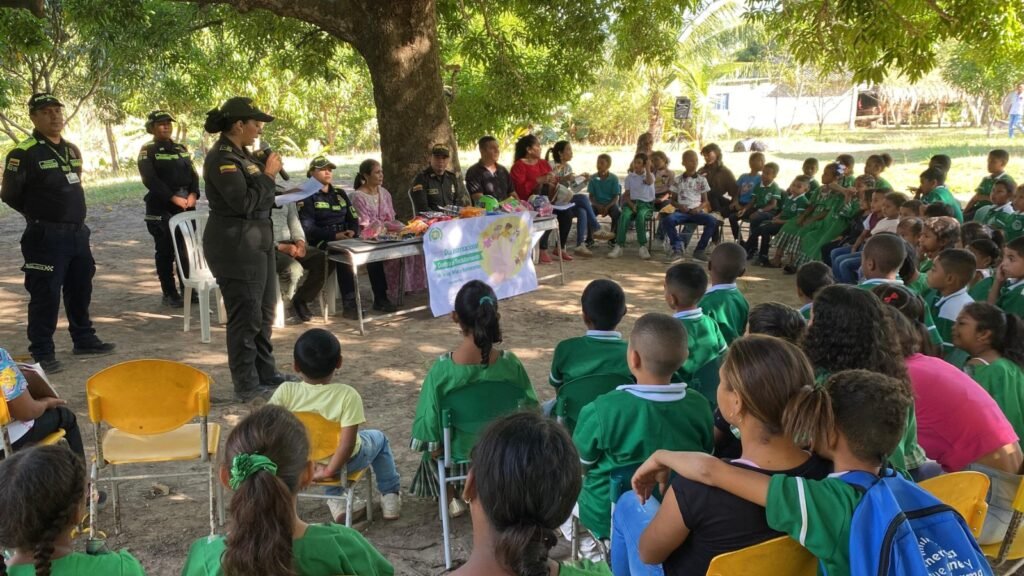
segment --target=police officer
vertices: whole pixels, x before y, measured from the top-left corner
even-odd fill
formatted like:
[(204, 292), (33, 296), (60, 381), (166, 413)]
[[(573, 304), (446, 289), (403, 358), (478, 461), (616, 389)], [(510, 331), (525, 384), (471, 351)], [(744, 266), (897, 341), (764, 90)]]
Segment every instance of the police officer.
[(207, 132), (221, 134), (204, 161), (203, 174), (210, 212), (203, 238), (205, 256), (221, 290), (228, 315), (226, 335), (229, 365), (236, 396), (243, 402), (266, 394), (285, 379), (276, 369), (271, 340), (271, 332), (279, 290), (277, 278), (271, 210), (274, 205), (275, 179), (283, 165), (277, 153), (271, 153), (264, 164), (259, 163), (247, 149), (262, 133), (264, 123), (272, 121), (273, 117), (256, 108), (250, 98), (232, 97), (219, 108), (208, 112), (204, 127)]
[[(148, 191), (145, 197), (147, 228), (154, 240), (156, 269), (163, 294), (163, 305), (181, 308), (183, 303), (174, 275), (174, 242), (178, 241), (180, 253), (184, 251), (182, 238), (169, 228), (168, 223), (171, 217), (181, 212), (194, 210), (199, 194), (199, 180), (188, 151), (184, 145), (176, 143), (171, 139), (173, 116), (165, 111), (158, 110), (149, 113), (145, 126), (147, 132), (153, 135), (153, 140), (143, 145), (138, 155), (138, 167), (142, 180)], [(181, 284), (181, 275), (186, 274), (188, 270), (178, 270), (178, 283)]]
[[(320, 191), (303, 201), (297, 203), (302, 226), (309, 241), (323, 251), (327, 251), (327, 242), (355, 237), (359, 231), (358, 213), (344, 190), (332, 184), (332, 170), (337, 167), (321, 154), (312, 160), (307, 175), (316, 179), (322, 186)], [(374, 262), (366, 265), (374, 297), (374, 309), (386, 312), (393, 312), (397, 309), (387, 298), (387, 282), (383, 262)], [(357, 307), (353, 269), (346, 264), (337, 263), (337, 276), (343, 302), (343, 317), (357, 319)]]
[(102, 342), (96, 335), (89, 314), (95, 264), (90, 247), (90, 229), (85, 225), (86, 209), (84, 193), (81, 181), (82, 157), (78, 147), (63, 139), (61, 134), (64, 127), (63, 104), (50, 93), (36, 93), (28, 101), (30, 117), (34, 127), (31, 137), (20, 143), (5, 159), (0, 198), (26, 218), (27, 225), (21, 240), (26, 288), (30, 295), (27, 332), (31, 356), (49, 373), (59, 372), (63, 365), (56, 359), (53, 337), (57, 324), (62, 292), (75, 354), (105, 354), (114, 350), (114, 344)]
[(469, 204), (468, 199), (459, 190), (455, 173), (448, 169), (450, 153), (448, 147), (442, 144), (435, 144), (431, 151), (430, 165), (417, 175), (413, 182), (411, 194), (415, 212), (436, 211), (445, 206), (455, 205), (464, 206)]

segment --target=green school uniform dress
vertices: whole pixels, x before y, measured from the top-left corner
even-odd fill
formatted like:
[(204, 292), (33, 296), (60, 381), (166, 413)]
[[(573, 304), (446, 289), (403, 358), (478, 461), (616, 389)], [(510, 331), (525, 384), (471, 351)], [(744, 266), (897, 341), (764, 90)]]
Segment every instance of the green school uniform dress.
[[(938, 346), (942, 346), (943, 342), (942, 338), (936, 326), (930, 306), (926, 305), (924, 308), (924, 324), (928, 331), (931, 341)], [(864, 290), (870, 291), (876, 286), (882, 284), (891, 284), (904, 285), (903, 281), (899, 279), (894, 280), (882, 279), (877, 278), (864, 280), (859, 283), (857, 287)], [(906, 285), (912, 290), (927, 301), (922, 293), (920, 283), (915, 281), (914, 285)], [(931, 290), (924, 281), (924, 289)], [(919, 275), (918, 280), (924, 279), (924, 275)]]
[[(687, 360), (675, 374), (673, 378), (673, 382), (684, 382), (691, 385), (691, 389), (695, 389), (694, 380), (698, 371), (710, 362), (717, 360), (726, 350), (727, 344), (719, 326), (716, 321), (704, 313), (700, 308), (678, 312), (672, 315), (681, 321), (686, 330), (688, 353)], [(712, 406), (716, 405), (716, 389), (701, 388), (696, 390), (706, 397)]]
[(875, 189), (880, 189), (885, 190), (892, 191), (893, 189), (892, 185), (884, 178), (878, 175), (875, 179)]
[[(762, 209), (773, 201), (779, 202), (784, 194), (775, 181), (766, 186), (762, 185), (755, 186), (753, 193), (753, 201), (755, 208)], [(779, 210), (776, 207), (776, 212)]]
[[(126, 551), (120, 551), (105, 554), (93, 555), (75, 552), (51, 562), (51, 576), (91, 576), (95, 575), (112, 576), (143, 576), (145, 572), (138, 560)], [(34, 576), (36, 572), (33, 564), (21, 564), (7, 567), (7, 575), (12, 576)], [(0, 563), (4, 558), (0, 553)]]
[(1024, 279), (1018, 279), (1012, 284), (1008, 282), (1001, 288), (999, 297), (997, 301), (997, 306), (1005, 312), (1014, 314), (1024, 317)]
[(628, 378), (630, 374), (626, 358), (628, 344), (617, 331), (588, 330), (585, 336), (563, 340), (555, 347), (549, 378), (549, 384), (557, 389), (563, 384), (586, 376), (606, 374), (618, 374)]
[(965, 371), (989, 393), (999, 406), (1019, 437), (1024, 439), (1024, 369), (1010, 360), (1001, 357), (990, 364), (978, 358), (983, 363), (965, 366)]
[(961, 368), (965, 365), (969, 357), (967, 353), (955, 347), (953, 343), (952, 332), (957, 317), (964, 306), (974, 302), (966, 287), (952, 294), (936, 299), (929, 307), (942, 343), (943, 356), (945, 360), (956, 367)]
[(986, 302), (989, 293), (994, 282), (994, 278), (995, 270), (991, 268), (986, 269), (979, 269), (983, 277), (968, 289), (968, 294), (976, 301)]
[(906, 286), (919, 296), (924, 297), (931, 288), (927, 285), (927, 279), (925, 274), (918, 273), (918, 274), (914, 280), (906, 284)]
[[(390, 576), (394, 574), (393, 566), (356, 530), (335, 524), (310, 524), (303, 536), (293, 541), (294, 568), (302, 576), (335, 576), (340, 574), (366, 576)], [(181, 576), (222, 576), (221, 559), (226, 549), (226, 542), (224, 536), (217, 536), (211, 540), (207, 537), (201, 538), (192, 544)]]
[[(930, 257), (926, 257), (920, 261), (918, 270), (920, 275), (926, 276), (928, 272), (934, 266), (934, 262)], [(927, 286), (927, 282), (925, 281), (925, 285)]]
[(804, 235), (801, 244), (801, 249), (796, 254), (795, 266), (799, 266), (807, 262), (821, 260), (821, 248), (846, 231), (850, 224), (860, 211), (860, 200), (856, 197), (846, 201), (842, 195), (837, 195), (837, 199), (833, 201), (832, 209), (828, 216), (819, 222), (820, 226)]
[(650, 385), (622, 385), (615, 390), (599, 397), (581, 411), (573, 436), (582, 463), (587, 470), (578, 502), (581, 523), (601, 539), (610, 536), (610, 473), (617, 468), (643, 463), (656, 449), (709, 452), (713, 450), (713, 418), (710, 404), (703, 396), (687, 389), (686, 384)]
[(963, 223), (963, 214), (961, 206), (946, 186), (940, 185), (930, 192), (921, 198), (921, 202), (926, 205), (934, 203), (941, 203), (946, 204), (952, 207), (954, 212), (954, 216), (958, 222)]
[(704, 314), (715, 320), (718, 324), (726, 343), (729, 344), (734, 340), (745, 333), (749, 309), (749, 303), (738, 289), (736, 283), (714, 285), (707, 289), (699, 304)]
[(817, 180), (812, 178), (808, 183), (808, 192), (809, 200), (812, 204), (816, 202), (821, 192), (821, 184)]

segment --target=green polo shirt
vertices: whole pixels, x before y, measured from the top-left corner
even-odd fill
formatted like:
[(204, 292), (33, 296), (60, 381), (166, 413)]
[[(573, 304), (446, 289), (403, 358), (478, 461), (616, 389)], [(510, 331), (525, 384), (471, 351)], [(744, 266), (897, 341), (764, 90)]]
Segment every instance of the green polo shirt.
[(1001, 289), (999, 297), (997, 301), (997, 306), (1007, 313), (1012, 313), (1020, 316), (1024, 316), (1024, 278), (1011, 284), (1007, 282)]
[(946, 186), (940, 185), (921, 198), (921, 202), (926, 205), (934, 203), (943, 203), (951, 206), (954, 212), (954, 216), (958, 222), (963, 223), (963, 214), (961, 206)]
[(892, 185), (884, 178), (878, 175), (875, 179), (875, 189), (880, 189), (892, 191), (893, 189)]
[(974, 380), (992, 396), (1020, 438), (1024, 438), (1024, 370), (1019, 365), (1008, 359), (1002, 357), (989, 364), (968, 365), (965, 370)]
[(760, 209), (765, 207), (773, 201), (781, 201), (783, 193), (775, 181), (767, 185), (759, 185), (754, 188), (753, 195), (753, 202), (756, 208)]
[(999, 212), (989, 217), (989, 225), (1003, 231), (1006, 243), (1024, 235), (1024, 213), (1018, 212), (1007, 213), (1003, 212)]
[(944, 360), (962, 369), (968, 359), (967, 354), (953, 345), (952, 332), (957, 317), (965, 305), (975, 302), (969, 294), (966, 287), (950, 295), (940, 297), (933, 302), (929, 306), (936, 328), (940, 337)]
[(556, 389), (565, 383), (587, 376), (606, 374), (630, 375), (626, 357), (628, 345), (619, 332), (609, 331), (588, 330), (585, 336), (563, 340), (555, 348), (548, 382)]
[(713, 450), (713, 417), (709, 402), (701, 395), (688, 390), (685, 384), (662, 385), (625, 385), (599, 397), (581, 411), (573, 438), (586, 472), (578, 502), (580, 521), (599, 538), (608, 538), (610, 534), (610, 512), (611, 500), (609, 476), (617, 468), (640, 464), (658, 449), (678, 451), (697, 451), (709, 453)]
[(969, 295), (976, 301), (986, 302), (987, 298), (995, 279), (995, 270), (991, 268), (982, 271), (984, 276), (968, 289)]
[[(89, 576), (93, 575), (116, 576), (143, 576), (145, 572), (138, 560), (126, 551), (113, 552), (115, 553), (92, 555), (76, 552), (52, 561), (50, 576)], [(7, 568), (7, 575), (12, 576), (34, 576), (36, 572), (33, 564), (19, 564)], [(0, 562), (3, 562), (3, 555), (0, 553)]]
[(705, 314), (717, 322), (727, 344), (745, 333), (749, 309), (749, 305), (746, 299), (734, 284), (720, 284), (711, 286), (698, 304)]
[[(685, 382), (692, 385), (699, 370), (725, 353), (727, 346), (725, 339), (717, 323), (699, 308), (674, 313), (674, 317), (681, 321), (686, 330), (688, 354), (687, 359), (673, 377), (673, 382)], [(712, 406), (716, 405), (715, 390), (698, 390), (707, 397)]]
[(804, 212), (808, 208), (810, 201), (807, 194), (802, 194), (796, 197), (786, 196), (782, 202), (782, 207), (778, 217), (781, 219), (787, 221), (797, 217)]
[(813, 302), (809, 302), (801, 306), (798, 311), (805, 320), (810, 321), (812, 313)]
[(995, 182), (1000, 181), (1008, 181), (1011, 185), (1011, 189), (1016, 187), (1013, 178), (1003, 171), (1002, 173), (995, 175), (991, 174), (983, 178), (975, 192), (979, 196), (989, 197), (994, 187)]

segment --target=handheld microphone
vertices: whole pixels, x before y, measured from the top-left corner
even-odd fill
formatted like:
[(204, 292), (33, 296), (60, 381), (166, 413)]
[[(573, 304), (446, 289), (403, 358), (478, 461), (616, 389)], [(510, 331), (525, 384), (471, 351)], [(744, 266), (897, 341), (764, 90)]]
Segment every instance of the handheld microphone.
[[(264, 143), (264, 144), (260, 149), (257, 154), (257, 158), (264, 162), (273, 151), (269, 144)], [(287, 172), (282, 166), (281, 171), (280, 169), (279, 174), (283, 180), (290, 180), (290, 176)]]

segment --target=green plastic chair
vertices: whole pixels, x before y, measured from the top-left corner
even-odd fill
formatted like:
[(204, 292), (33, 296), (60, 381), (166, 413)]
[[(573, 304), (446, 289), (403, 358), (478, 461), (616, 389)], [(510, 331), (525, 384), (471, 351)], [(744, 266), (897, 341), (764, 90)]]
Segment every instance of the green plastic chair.
[(710, 361), (696, 371), (690, 382), (687, 382), (689, 388), (698, 391), (710, 402), (712, 411), (717, 408), (717, 389), (719, 385), (719, 373), (721, 356)]
[[(614, 518), (614, 512), (618, 499), (626, 492), (632, 489), (631, 481), (642, 462), (619, 467), (612, 470), (609, 475), (610, 518)], [(570, 543), (571, 547), (571, 558), (574, 562), (579, 559), (580, 545), (579, 533), (581, 528), (578, 517), (573, 515), (572, 519)], [(605, 558), (609, 558), (610, 540), (606, 543), (590, 534), (599, 544), (599, 550)], [(653, 495), (657, 500), (661, 501), (662, 497), (657, 487)], [(614, 533), (613, 526), (610, 534)]]
[(451, 569), (450, 522), (448, 511), (447, 484), (464, 481), (466, 476), (448, 476), (448, 470), (455, 464), (469, 463), (471, 452), (484, 428), (498, 418), (521, 409), (536, 406), (536, 401), (527, 395), (527, 390), (510, 385), (504, 381), (479, 380), (468, 384), (453, 391), (439, 399), (443, 430), (443, 457), (437, 460), (439, 495), (439, 511), (442, 523), (446, 569)]
[(563, 424), (570, 433), (574, 430), (579, 414), (584, 406), (594, 401), (597, 397), (614, 390), (619, 386), (632, 383), (632, 377), (616, 374), (596, 374), (578, 378), (566, 383), (558, 388), (554, 413), (558, 421)]

